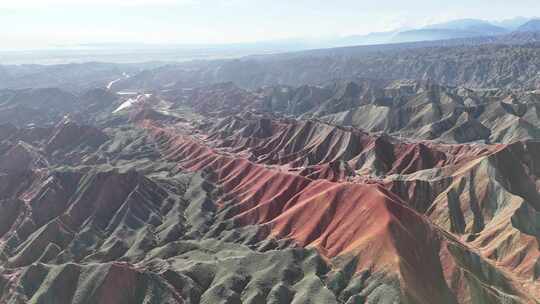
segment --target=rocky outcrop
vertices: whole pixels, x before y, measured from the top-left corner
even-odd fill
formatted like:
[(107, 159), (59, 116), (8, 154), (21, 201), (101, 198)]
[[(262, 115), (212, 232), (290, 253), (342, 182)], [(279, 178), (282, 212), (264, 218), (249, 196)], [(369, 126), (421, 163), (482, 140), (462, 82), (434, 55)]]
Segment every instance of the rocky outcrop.
[(45, 143), (44, 148), (45, 152), (49, 154), (61, 154), (57, 156), (64, 158), (66, 162), (69, 156), (67, 151), (76, 151), (80, 154), (86, 153), (90, 149), (96, 149), (98, 148), (109, 139), (108, 137), (104, 132), (97, 128), (90, 126), (79, 125), (69, 120), (63, 120), (56, 127), (48, 141)]
[(421, 140), (435, 140), (454, 143), (481, 142), (488, 143), (509, 143), (519, 140), (540, 139), (540, 128), (537, 108), (540, 104), (540, 96), (534, 91), (484, 90), (475, 90), (437, 85), (430, 81), (406, 81), (364, 80), (360, 79), (355, 81), (332, 81), (320, 86), (306, 85), (298, 87), (278, 86), (250, 91), (245, 89), (241, 89), (230, 83), (199, 88), (182, 93), (181, 98), (177, 96), (175, 91), (167, 91), (164, 97), (175, 101), (178, 105), (191, 107), (202, 114), (216, 116), (222, 118), (247, 112), (264, 113), (271, 115), (295, 116), (304, 119), (315, 118), (335, 125), (350, 126), (372, 132), (382, 132), (398, 136)]

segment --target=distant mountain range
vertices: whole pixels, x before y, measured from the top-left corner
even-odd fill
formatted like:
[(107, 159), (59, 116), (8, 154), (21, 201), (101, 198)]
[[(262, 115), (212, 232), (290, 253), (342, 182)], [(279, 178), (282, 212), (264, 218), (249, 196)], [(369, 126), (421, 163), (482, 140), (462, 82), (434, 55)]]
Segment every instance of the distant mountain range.
[(535, 32), (540, 31), (540, 19), (534, 19), (527, 22), (516, 29), (516, 31), (523, 32)]
[(502, 35), (514, 32), (519, 32), (540, 31), (540, 19), (532, 18), (517, 17), (516, 18), (500, 21), (488, 21), (476, 19), (464, 19), (454, 20), (447, 22), (434, 24), (414, 29), (401, 29), (385, 32), (370, 33), (366, 35), (356, 35), (345, 37), (333, 42), (335, 44), (343, 46), (348, 45), (362, 45), (428, 41), (452, 39)]
[[(514, 34), (536, 35), (540, 30), (540, 18), (532, 18), (518, 17), (500, 21), (488, 21), (476, 19), (462, 19), (441, 23), (433, 24), (419, 28), (400, 28), (390, 31), (340, 37), (312, 38), (297, 38), (239, 43), (217, 44), (160, 44), (134, 43), (108, 43), (69, 45), (60, 45), (48, 49), (26, 50), (0, 50), (0, 64), (4, 65), (15, 64), (56, 64), (98, 62), (129, 63), (152, 62), (170, 63), (202, 60), (241, 58), (245, 56), (284, 53), (318, 49), (324, 49), (348, 46), (359, 46), (392, 44), (390, 48), (395, 48), (394, 43), (435, 43), (439, 45), (458, 44), (471, 44), (465, 40), (474, 38), (472, 44), (478, 44), (480, 40), (490, 41), (497, 40), (501, 37), (510, 37)], [(518, 41), (523, 42), (523, 36), (519, 36)], [(0, 81), (2, 81), (2, 72), (0, 68)]]

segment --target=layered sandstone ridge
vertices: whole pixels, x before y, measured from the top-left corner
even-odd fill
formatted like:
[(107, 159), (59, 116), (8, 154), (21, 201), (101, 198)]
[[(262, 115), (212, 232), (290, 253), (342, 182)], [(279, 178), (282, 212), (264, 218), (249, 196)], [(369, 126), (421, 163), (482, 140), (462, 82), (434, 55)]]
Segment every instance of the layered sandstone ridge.
[[(534, 140), (503, 144), (476, 143), (448, 144), (425, 140), (409, 140), (310, 118), (290, 118), (244, 110), (235, 115), (211, 111), (203, 102), (195, 112), (155, 98), (115, 114), (100, 127), (80, 124), (67, 117), (49, 127), (0, 125), (0, 303), (419, 303), (537, 303), (540, 297), (538, 287), (540, 254), (538, 240), (540, 169), (536, 160), (540, 147)], [(237, 102), (224, 98), (224, 104)]]

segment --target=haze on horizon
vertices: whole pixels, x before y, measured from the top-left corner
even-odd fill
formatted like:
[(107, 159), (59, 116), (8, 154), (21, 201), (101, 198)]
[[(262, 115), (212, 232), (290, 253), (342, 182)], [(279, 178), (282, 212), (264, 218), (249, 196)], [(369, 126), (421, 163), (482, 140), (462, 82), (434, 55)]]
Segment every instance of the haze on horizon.
[(310, 1), (262, 0), (258, 1), (238, 0), (66, 0), (29, 0), (7, 1), (1, 0), (0, 5), (0, 37), (3, 50), (42, 48), (61, 46), (100, 43), (196, 44), (223, 44), (304, 38), (313, 39), (363, 34), (405, 28), (419, 27), (429, 24), (464, 18), (474, 18), (486, 20), (503, 20), (519, 16), (532, 17), (531, 12), (540, 12), (540, 0), (521, 0), (508, 5), (508, 1), (498, 0), (466, 0), (446, 1), (414, 0), (410, 1), (384, 0), (373, 2), (348, 0), (330, 1)]

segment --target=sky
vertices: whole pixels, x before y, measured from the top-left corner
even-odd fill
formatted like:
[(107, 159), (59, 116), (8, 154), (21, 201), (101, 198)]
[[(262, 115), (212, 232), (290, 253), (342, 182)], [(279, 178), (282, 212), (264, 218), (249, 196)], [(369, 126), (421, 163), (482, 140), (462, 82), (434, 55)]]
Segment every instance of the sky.
[(98, 43), (200, 44), (219, 44), (305, 38), (319, 38), (363, 34), (405, 27), (414, 27), (461, 18), (476, 18), (488, 20), (499, 20), (520, 16), (530, 17), (531, 13), (540, 12), (540, 0), (454, 0), (450, 1), (434, 0), (288, 0), (0, 0), (0, 50)]

